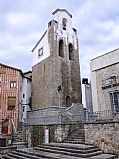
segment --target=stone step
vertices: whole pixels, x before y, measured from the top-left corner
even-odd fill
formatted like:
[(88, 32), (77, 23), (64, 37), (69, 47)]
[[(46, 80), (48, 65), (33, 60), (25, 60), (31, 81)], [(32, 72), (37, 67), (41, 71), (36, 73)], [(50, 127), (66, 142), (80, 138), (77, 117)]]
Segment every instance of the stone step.
[(19, 157), (26, 158), (37, 159), (41, 159), (41, 158), (33, 154), (32, 155), (25, 152), (26, 151), (20, 151), (19, 150), (11, 152), (13, 153), (13, 155), (21, 156)]
[(23, 140), (20, 138), (12, 138), (12, 140)]
[(43, 154), (41, 151), (39, 154), (39, 151), (29, 150), (30, 151), (17, 150), (18, 153), (22, 153), (24, 156), (24, 153), (30, 156), (34, 156), (34, 158), (33, 159), (39, 158), (38, 159), (45, 158), (54, 159), (58, 159), (56, 158), (50, 154), (49, 153), (45, 154), (44, 155), (44, 151)]
[(84, 129), (81, 129), (77, 131), (75, 130), (71, 132), (69, 130), (69, 133), (77, 134), (80, 133), (78, 134), (83, 133), (84, 133)]
[(80, 144), (84, 144), (85, 143), (85, 139), (84, 141), (72, 141), (74, 140), (70, 141), (72, 140), (68, 141), (70, 140), (66, 140), (63, 142), (67, 143)]
[[(75, 130), (70, 133), (77, 133), (84, 132), (84, 128), (83, 129), (79, 129), (77, 130), (79, 131)], [(69, 132), (70, 132), (70, 131), (69, 130)]]
[(73, 141), (78, 140), (85, 140), (85, 138), (84, 137), (76, 138), (72, 137), (74, 138), (70, 137), (67, 137), (69, 138), (66, 138), (66, 140), (75, 140)]
[(69, 137), (69, 138), (64, 139), (67, 140), (71, 140), (75, 141), (80, 140), (78, 141), (85, 140), (85, 138), (73, 138)]
[(22, 151), (22, 153), (15, 151), (11, 152), (13, 153), (8, 153), (8, 154), (3, 156), (2, 158), (5, 159), (30, 159), (28, 158), (35, 159), (44, 159), (40, 157), (38, 157), (36, 156), (32, 154), (33, 155), (29, 154), (28, 154), (24, 151)]
[(2, 155), (2, 159), (17, 159), (8, 155), (4, 155), (3, 157)]
[[(58, 148), (56, 147), (60, 148), (64, 148), (62, 149), (67, 148), (71, 150), (79, 150), (77, 151), (81, 150), (79, 151), (84, 150), (82, 151), (86, 150), (87, 151), (88, 149), (90, 153), (90, 150), (93, 150), (97, 148), (98, 149), (96, 146), (83, 144), (77, 144), (63, 143), (51, 143), (47, 144), (43, 144), (51, 147), (55, 147)], [(111, 154), (106, 154), (102, 153), (102, 154), (99, 155), (99, 153), (97, 156), (87, 157), (90, 159), (117, 159), (118, 158), (117, 155)]]
[(16, 139), (18, 140), (12, 140), (12, 143), (18, 142), (22, 142), (22, 140), (20, 139)]
[(85, 134), (83, 133), (79, 134), (69, 134), (68, 137), (75, 136), (76, 137), (80, 137), (81, 136), (82, 137), (83, 136), (84, 138)]
[(85, 139), (75, 139), (70, 138), (66, 139), (63, 141), (68, 141), (71, 142), (69, 141), (80, 142), (85, 142)]
[(62, 150), (55, 150), (42, 148), (38, 147), (34, 147), (34, 149), (39, 151), (42, 152), (42, 151), (45, 152), (54, 153), (66, 155), (79, 157), (83, 157), (84, 158), (98, 155), (102, 154), (102, 151), (91, 152), (86, 154), (76, 153), (74, 153), (67, 151), (66, 152)]
[(20, 138), (20, 136), (12, 136), (12, 138)]
[(69, 143), (80, 144), (84, 144), (85, 142), (85, 140), (76, 140), (78, 141), (74, 140), (65, 140), (64, 143)]
[(27, 148), (27, 143), (25, 142), (20, 142), (22, 141), (18, 142), (13, 142), (12, 145), (17, 147), (19, 149)]
[(75, 139), (81, 138), (85, 138), (85, 136), (81, 135), (83, 136), (77, 136), (71, 135), (73, 136), (69, 136), (66, 138), (77, 138)]
[[(55, 153), (43, 152), (41, 151), (33, 150), (29, 152), (30, 154), (33, 153), (38, 156), (42, 156), (44, 158), (51, 159), (83, 159), (85, 158), (81, 158), (73, 156), (73, 158), (72, 157), (72, 156)], [(28, 152), (27, 151), (27, 153), (28, 153)]]
[[(43, 152), (44, 151), (30, 150), (28, 151), (16, 150), (23, 153), (28, 154), (31, 156), (33, 155), (38, 157), (40, 159), (46, 158), (49, 159), (62, 159), (60, 158), (65, 159), (72, 159), (72, 157), (73, 156), (69, 156), (55, 153)], [(73, 158), (74, 159), (78, 159), (80, 158), (74, 157)], [(81, 159), (83, 159), (82, 157)]]
[(18, 155), (17, 155), (12, 152), (13, 153), (8, 153), (7, 156), (8, 157), (20, 159), (26, 159), (28, 158)]
[(81, 144), (77, 144), (63, 143), (51, 143), (47, 144), (42, 144), (45, 145), (53, 147), (59, 147), (72, 149), (81, 150), (88, 150), (92, 149), (97, 148), (96, 146), (92, 145)]
[(66, 148), (62, 147), (48, 146), (47, 144), (45, 145), (40, 145), (37, 147), (48, 149), (59, 150), (66, 151), (74, 153), (80, 153), (84, 154), (92, 152), (95, 152), (101, 150), (98, 148), (94, 147), (91, 149), (87, 150), (83, 150), (77, 149), (68, 148), (64, 147)]
[(79, 136), (84, 137), (85, 137), (85, 134), (83, 133), (81, 134), (70, 134), (69, 137), (73, 137), (71, 136), (77, 137), (81, 137)]
[(12, 141), (12, 144), (20, 142), (22, 142), (22, 140), (15, 140), (17, 141)]
[[(45, 158), (50, 159), (82, 159), (86, 158), (91, 159), (116, 159), (116, 155), (106, 154), (99, 154), (98, 148), (95, 147), (95, 146), (80, 144), (79, 145), (77, 144), (57, 143), (53, 143), (51, 144), (46, 144), (42, 145), (45, 150), (47, 148), (45, 147), (55, 148), (55, 151), (53, 148), (51, 152), (50, 152), (46, 150), (46, 151), (39, 150), (35, 150), (31, 148), (25, 148), (27, 149), (12, 151), (14, 152), (7, 154), (9, 155), (4, 155), (3, 159), (41, 159)], [(81, 157), (79, 156), (81, 149), (82, 151), (87, 150), (88, 156), (85, 154)], [(95, 156), (89, 155), (91, 154), (90, 151), (93, 150), (94, 152), (94, 148), (97, 153), (95, 153)], [(67, 148), (66, 154), (61, 153), (63, 149), (64, 146), (66, 150)], [(75, 152), (76, 153), (72, 153), (73, 149)], [(41, 146), (37, 147), (38, 148)], [(77, 154), (79, 155), (74, 155)], [(70, 154), (69, 152), (70, 150)], [(48, 146), (49, 145), (51, 146)]]
[(77, 131), (71, 132), (68, 133), (70, 134), (80, 134), (84, 133), (84, 130), (80, 130), (82, 131), (79, 131), (75, 132)]
[(91, 157), (88, 159), (118, 159), (118, 156), (117, 155), (109, 154), (102, 154), (100, 155)]
[(71, 135), (67, 137), (76, 138), (84, 137), (85, 139), (85, 135), (76, 135), (78, 136), (74, 135)]

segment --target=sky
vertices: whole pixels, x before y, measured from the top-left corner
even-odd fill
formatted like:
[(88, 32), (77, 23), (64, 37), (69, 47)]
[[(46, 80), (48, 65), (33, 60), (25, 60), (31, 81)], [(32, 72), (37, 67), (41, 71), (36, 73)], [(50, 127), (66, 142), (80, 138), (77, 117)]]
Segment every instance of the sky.
[(58, 8), (62, 8), (66, 9), (71, 13), (73, 17), (72, 19), (73, 27), (77, 29), (79, 41), (80, 58), (81, 72), (81, 78), (90, 78), (90, 63), (91, 59), (108, 52), (119, 47), (119, 0), (13, 0), (0, 0), (0, 63), (2, 63), (16, 67), (22, 69), (24, 72), (32, 69), (32, 55), (31, 51), (36, 43), (47, 28), (47, 25), (50, 20), (53, 19), (52, 12)]

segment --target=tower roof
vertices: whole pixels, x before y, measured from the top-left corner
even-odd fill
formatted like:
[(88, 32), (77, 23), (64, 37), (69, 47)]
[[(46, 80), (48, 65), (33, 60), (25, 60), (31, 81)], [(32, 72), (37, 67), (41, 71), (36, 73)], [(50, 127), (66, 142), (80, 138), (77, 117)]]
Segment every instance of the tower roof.
[(60, 11), (61, 12), (66, 12), (70, 17), (71, 19), (72, 17), (72, 15), (65, 9), (58, 9), (60, 8), (57, 9), (52, 13), (53, 15), (58, 12)]

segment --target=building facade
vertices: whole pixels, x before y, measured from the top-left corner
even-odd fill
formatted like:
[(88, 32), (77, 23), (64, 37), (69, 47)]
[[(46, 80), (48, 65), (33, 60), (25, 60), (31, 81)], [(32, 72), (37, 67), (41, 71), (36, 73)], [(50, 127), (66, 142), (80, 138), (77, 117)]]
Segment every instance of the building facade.
[(91, 78), (92, 92), (93, 110), (96, 111), (112, 111), (119, 112), (119, 49), (117, 49), (91, 60)]
[(26, 110), (24, 107), (24, 101), (26, 105), (28, 105), (30, 97), (31, 97), (31, 79), (24, 77), (24, 76), (23, 72), (19, 69), (6, 65), (0, 63), (0, 109), (1, 127), (1, 131), (0, 133), (5, 134), (10, 134), (12, 130), (13, 129), (17, 130), (24, 121), (24, 114), (23, 114)]
[(72, 105), (72, 103), (82, 103), (81, 98), (82, 100), (81, 93), (80, 68), (79, 61), (79, 55), (78, 40), (77, 33), (76, 29), (72, 28), (72, 16), (67, 10), (63, 9), (58, 9), (53, 12), (53, 20), (51, 20), (48, 24), (48, 28), (32, 50), (33, 54), (32, 77), (32, 105), (33, 109), (43, 108), (45, 107), (54, 106), (58, 106), (59, 104), (59, 94), (58, 89), (61, 89), (60, 96), (60, 102), (61, 106), (65, 106), (68, 107)]
[(21, 83), (20, 98), (21, 110), (18, 111), (20, 111), (19, 114), (20, 114), (19, 117), (19, 127), (22, 127), (22, 123), (23, 125), (26, 121), (27, 117), (27, 112), (31, 110), (32, 109), (31, 106), (31, 87), (32, 83), (31, 78), (31, 72), (26, 73), (25, 74), (23, 73), (21, 77)]

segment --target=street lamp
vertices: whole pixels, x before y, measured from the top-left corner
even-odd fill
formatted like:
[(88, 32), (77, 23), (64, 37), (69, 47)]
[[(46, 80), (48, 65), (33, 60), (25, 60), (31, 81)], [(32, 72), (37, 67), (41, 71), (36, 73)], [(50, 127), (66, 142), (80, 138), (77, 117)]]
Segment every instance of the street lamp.
[(114, 75), (112, 76), (110, 76), (109, 79), (111, 85), (112, 93), (112, 100), (113, 110), (115, 114), (116, 112), (115, 102), (114, 95), (114, 84), (116, 81), (116, 76)]
[(57, 88), (57, 90), (59, 94), (59, 110), (60, 122), (61, 124), (61, 96), (62, 88), (60, 84)]

